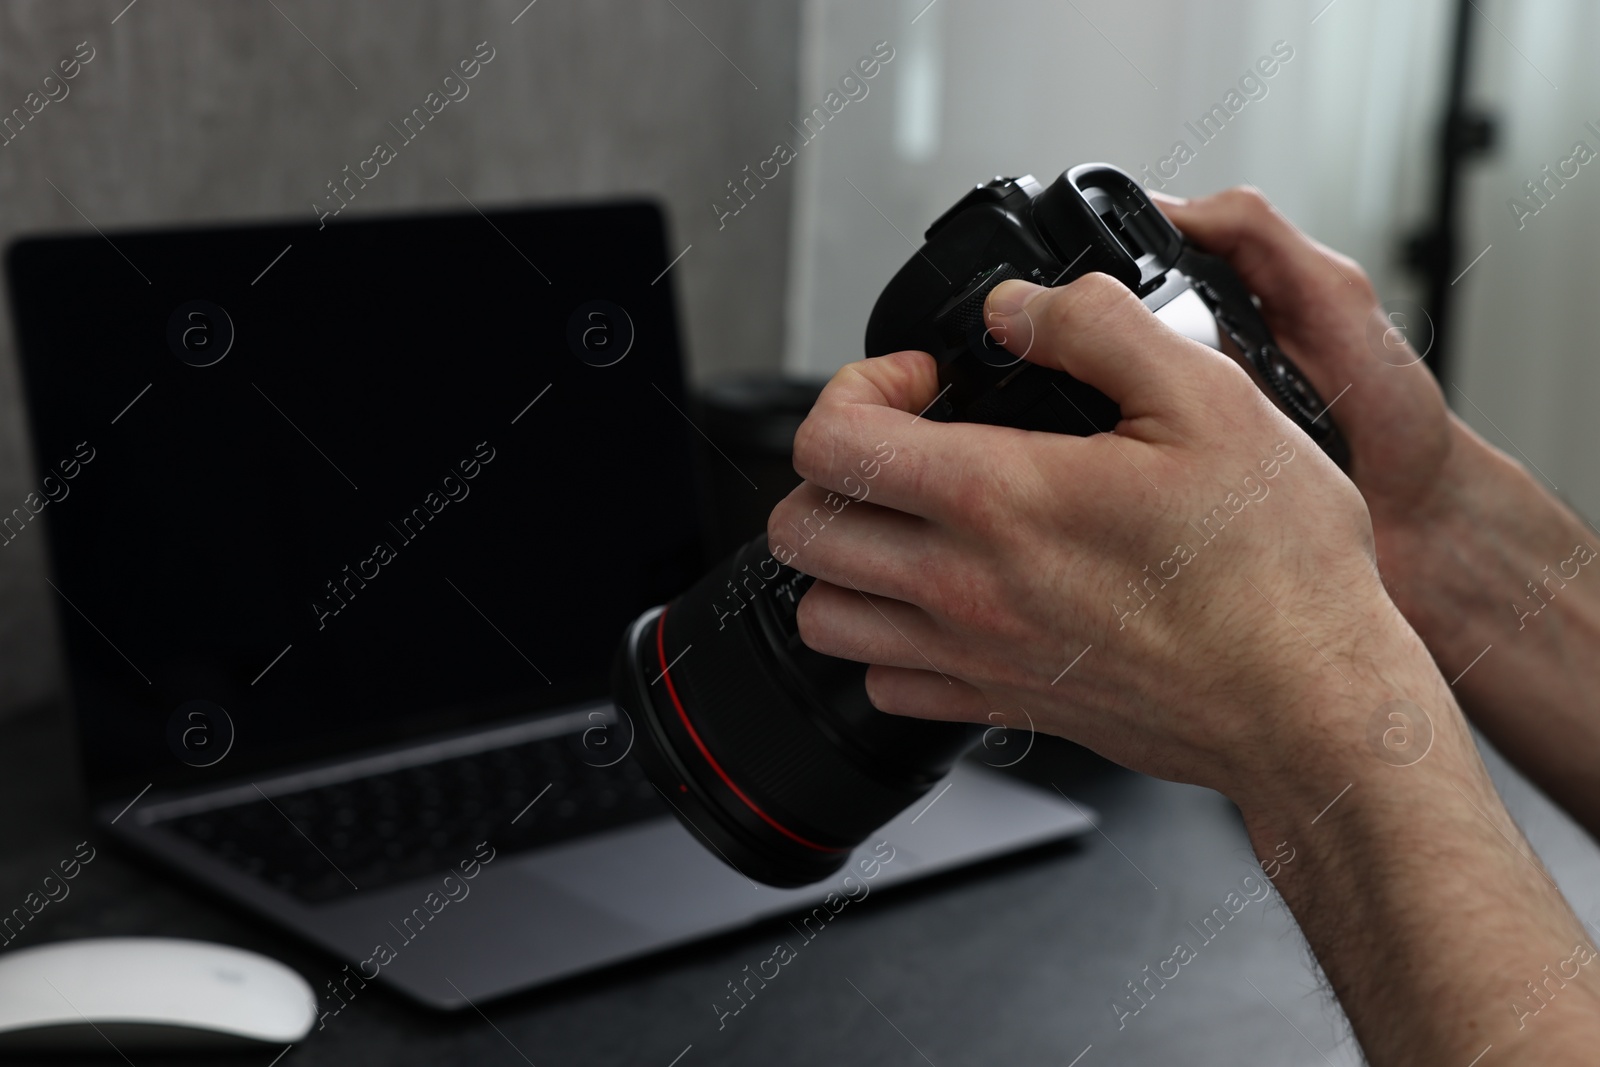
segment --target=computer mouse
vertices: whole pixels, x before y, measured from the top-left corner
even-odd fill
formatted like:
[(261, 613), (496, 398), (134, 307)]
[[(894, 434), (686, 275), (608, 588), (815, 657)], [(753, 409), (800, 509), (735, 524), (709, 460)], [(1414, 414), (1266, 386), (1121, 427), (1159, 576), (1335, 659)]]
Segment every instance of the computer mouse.
[(269, 957), (241, 949), (197, 940), (156, 937), (77, 939), (0, 954), (0, 1053), (22, 1049), (105, 1049), (108, 1043), (121, 1051), (294, 1043), (306, 1036), (316, 1019), (316, 1001), (312, 988), (297, 972)]

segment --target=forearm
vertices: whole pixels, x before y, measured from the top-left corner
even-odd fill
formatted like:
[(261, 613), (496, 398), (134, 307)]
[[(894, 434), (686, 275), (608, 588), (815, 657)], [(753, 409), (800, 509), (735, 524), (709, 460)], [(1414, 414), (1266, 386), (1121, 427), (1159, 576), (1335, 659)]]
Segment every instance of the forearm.
[(1391, 561), (1379, 558), (1392, 594), (1453, 684), (1459, 702), (1492, 743), (1596, 836), (1600, 838), (1600, 536), (1544, 488), (1541, 481), (1457, 423), (1455, 448), (1435, 505), (1424, 510)]
[[(1327, 745), (1272, 783), (1240, 800), (1253, 843), (1316, 954), (1373, 1067), (1395, 1064), (1468, 1064), (1493, 1044), (1495, 1064), (1591, 1064), (1600, 1029), (1600, 960), (1589, 955), (1595, 947), (1502, 808), (1446, 685), (1417, 644), (1406, 659), (1349, 673), (1352, 685), (1330, 689), (1315, 714), (1329, 726)], [(1371, 724), (1387, 701), (1406, 698), (1422, 709), (1433, 726), (1428, 750), (1384, 750)], [(1285, 843), (1295, 851), (1289, 863), (1269, 863)], [(1415, 722), (1407, 744), (1423, 743)]]

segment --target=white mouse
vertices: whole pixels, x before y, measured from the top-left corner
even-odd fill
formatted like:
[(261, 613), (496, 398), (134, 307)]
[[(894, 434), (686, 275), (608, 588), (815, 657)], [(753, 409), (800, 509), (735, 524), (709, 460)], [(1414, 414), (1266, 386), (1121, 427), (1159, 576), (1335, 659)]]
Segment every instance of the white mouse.
[(104, 1048), (108, 1041), (119, 1049), (187, 1048), (255, 1043), (291, 1044), (306, 1036), (317, 1019), (313, 989), (297, 972), (274, 960), (247, 950), (195, 940), (152, 937), (76, 939), (0, 954), (0, 1051), (48, 1048)]

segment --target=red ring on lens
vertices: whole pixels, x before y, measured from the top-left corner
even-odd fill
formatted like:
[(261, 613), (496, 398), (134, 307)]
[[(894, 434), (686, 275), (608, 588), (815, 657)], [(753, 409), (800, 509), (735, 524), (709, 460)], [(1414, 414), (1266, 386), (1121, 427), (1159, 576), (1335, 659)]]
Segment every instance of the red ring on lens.
[(683, 725), (702, 756), (721, 780), (753, 813), (784, 836), (808, 848), (825, 853), (840, 853), (848, 850), (819, 845), (795, 833), (778, 822), (759, 807), (736, 785), (711, 754), (692, 724), (677, 694), (669, 673), (664, 647), (664, 622), (667, 611), (663, 609), (658, 619), (656, 642), (659, 662), (669, 695)]

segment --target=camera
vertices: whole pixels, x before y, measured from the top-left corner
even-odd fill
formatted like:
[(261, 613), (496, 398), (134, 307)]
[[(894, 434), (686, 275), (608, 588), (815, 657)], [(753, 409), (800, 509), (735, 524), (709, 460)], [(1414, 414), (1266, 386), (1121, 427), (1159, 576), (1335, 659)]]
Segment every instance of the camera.
[(1036, 366), (1000, 346), (982, 322), (985, 299), (993, 288), (1013, 277), (1052, 287), (1093, 272), (1105, 273), (1125, 285), (1156, 315), (1179, 332), (1226, 353), (1242, 365), (1263, 392), (1342, 468), (1349, 463), (1348, 449), (1319, 394), (1276, 343), (1252, 295), (1225, 261), (1191, 248), (1130, 175), (1108, 164), (1074, 166), (1044, 188), (1033, 177), (998, 178), (976, 187), (928, 228), (925, 244), (887, 285), (868, 320), (865, 345), (869, 357), (912, 348), (929, 352), (939, 359), (942, 394), (926, 417), (1081, 435), (1112, 431), (1121, 415), (1105, 395), (1063, 372)]
[[(889, 716), (870, 706), (864, 687), (865, 665), (812, 652), (800, 639), (795, 615), (811, 578), (774, 558), (762, 533), (673, 601), (644, 613), (627, 629), (613, 664), (613, 699), (634, 722), (635, 756), (686, 827), (729, 865), (752, 879), (778, 886), (808, 885), (837, 871), (866, 837), (930, 790), (980, 737), (982, 726)], [(924, 417), (1087, 436), (1114, 429), (1121, 413), (1110, 398), (1063, 372), (1032, 364), (998, 344), (983, 320), (985, 298), (1000, 283), (1013, 277), (1055, 287), (1094, 271), (1116, 278), (1171, 327), (1236, 359), (1268, 397), (1342, 468), (1349, 452), (1321, 397), (1277, 345), (1250, 292), (1224, 261), (1191, 248), (1128, 174), (1107, 164), (1086, 164), (1066, 171), (1046, 188), (1032, 177), (998, 178), (976, 187), (931, 225), (922, 246), (886, 286), (868, 319), (865, 348), (869, 357), (910, 349), (928, 351), (939, 362), (940, 393)]]

